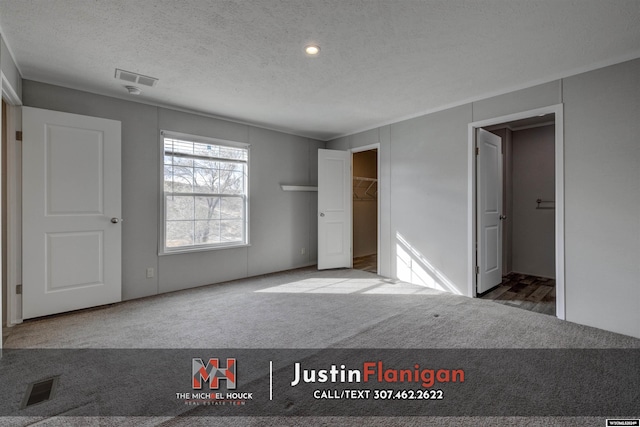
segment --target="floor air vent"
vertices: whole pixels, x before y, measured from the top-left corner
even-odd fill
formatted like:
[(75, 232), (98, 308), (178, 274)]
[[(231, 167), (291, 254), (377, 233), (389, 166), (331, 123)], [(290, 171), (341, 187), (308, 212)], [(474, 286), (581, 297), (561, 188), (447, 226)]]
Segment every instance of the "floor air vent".
[(58, 376), (32, 383), (28, 386), (22, 406), (23, 409), (36, 404), (50, 400), (53, 398), (55, 390), (59, 377)]

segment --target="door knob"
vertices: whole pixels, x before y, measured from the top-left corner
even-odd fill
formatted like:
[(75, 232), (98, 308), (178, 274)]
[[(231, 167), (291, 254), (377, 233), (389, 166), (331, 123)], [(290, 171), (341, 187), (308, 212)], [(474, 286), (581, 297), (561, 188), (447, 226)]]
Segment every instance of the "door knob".
[(324, 217), (326, 215), (324, 213), (320, 213), (320, 217)]
[(499, 218), (500, 220), (504, 220), (508, 218), (507, 217), (506, 215), (500, 215)]
[(117, 224), (118, 223), (124, 220), (120, 219), (121, 218), (114, 218), (116, 217), (110, 219), (111, 223)]

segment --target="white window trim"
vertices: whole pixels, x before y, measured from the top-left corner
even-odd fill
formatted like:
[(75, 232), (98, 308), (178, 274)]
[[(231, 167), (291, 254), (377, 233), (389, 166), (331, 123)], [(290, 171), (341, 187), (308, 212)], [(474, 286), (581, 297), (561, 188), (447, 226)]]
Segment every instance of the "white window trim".
[[(159, 167), (159, 183), (160, 187), (159, 214), (160, 219), (158, 228), (159, 232), (158, 247), (158, 256), (230, 249), (235, 248), (250, 247), (250, 169), (251, 155), (250, 144), (196, 135), (189, 134), (166, 130), (160, 130), (159, 135), (159, 146), (160, 146), (158, 163)], [(228, 243), (219, 243), (208, 245), (201, 245), (176, 248), (174, 249), (165, 247), (166, 212), (164, 184), (164, 137), (180, 139), (208, 144), (218, 145), (246, 149), (247, 151), (246, 172), (247, 176), (246, 189), (246, 197), (244, 221), (245, 241), (241, 243), (236, 242)]]

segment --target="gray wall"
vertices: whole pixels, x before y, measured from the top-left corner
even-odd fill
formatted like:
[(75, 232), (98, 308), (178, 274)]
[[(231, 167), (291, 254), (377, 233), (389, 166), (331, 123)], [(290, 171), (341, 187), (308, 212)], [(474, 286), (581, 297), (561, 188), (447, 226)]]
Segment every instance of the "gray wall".
[[(28, 106), (112, 119), (122, 121), (122, 173), (123, 239), (122, 243), (123, 299), (129, 299), (313, 264), (316, 260), (317, 232), (316, 222), (317, 201), (315, 193), (283, 192), (279, 184), (317, 184), (317, 149), (326, 146), (322, 142), (217, 119), (25, 80), (23, 84), (23, 103)], [(159, 220), (161, 188), (159, 171), (160, 153), (159, 130), (169, 130), (247, 143), (251, 143), (250, 176), (250, 247), (192, 253), (158, 256)], [(157, 272), (154, 278), (146, 279), (146, 270), (150, 266)]]
[(563, 94), (565, 105), (565, 145), (566, 275), (567, 279), (566, 312), (568, 320), (640, 337), (640, 207), (640, 59), (564, 79)]
[[(354, 197), (353, 204), (353, 253), (354, 257), (358, 257), (370, 255), (377, 253), (377, 198), (368, 196), (365, 193), (371, 182), (360, 182), (354, 181), (354, 194), (360, 197)], [(377, 150), (369, 150), (361, 152), (357, 152), (353, 154), (353, 176), (377, 179)], [(377, 185), (372, 189), (375, 191)]]
[[(536, 199), (540, 198), (545, 201), (555, 201), (555, 127), (551, 125), (512, 132), (512, 207), (512, 271), (542, 277), (555, 278), (555, 209), (537, 209)], [(542, 203), (540, 207), (554, 207), (549, 203)]]
[(401, 279), (460, 294), (466, 293), (466, 276), (467, 272), (465, 252), (467, 236), (466, 226), (467, 210), (467, 124), (473, 118), (470, 104), (391, 125), (391, 191), (392, 214), (391, 220), (392, 254), (391, 266)]
[(411, 264), (413, 280), (466, 295), (469, 268), (467, 261), (467, 154), (467, 129), (468, 123), (564, 102), (565, 170), (566, 320), (640, 337), (640, 284), (640, 59), (597, 70), (472, 103), (331, 141), (326, 148), (346, 149), (376, 142), (381, 142), (381, 238), (382, 274), (394, 277), (407, 274), (406, 267)]

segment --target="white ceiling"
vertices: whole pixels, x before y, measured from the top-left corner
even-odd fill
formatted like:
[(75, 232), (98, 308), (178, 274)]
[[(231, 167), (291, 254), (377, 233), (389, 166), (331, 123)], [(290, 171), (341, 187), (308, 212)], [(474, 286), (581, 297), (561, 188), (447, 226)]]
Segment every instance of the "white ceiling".
[[(0, 0), (0, 25), (24, 78), (126, 98), (125, 82), (114, 79), (115, 67), (159, 78), (158, 86), (144, 89), (139, 101), (181, 108), (324, 140), (371, 128), (460, 103), (554, 79), (628, 59), (640, 57), (640, 0), (623, 0), (236, 0), (232, 1), (202, 0)], [(321, 46), (320, 56), (311, 59), (303, 53), (303, 47), (311, 41)]]

